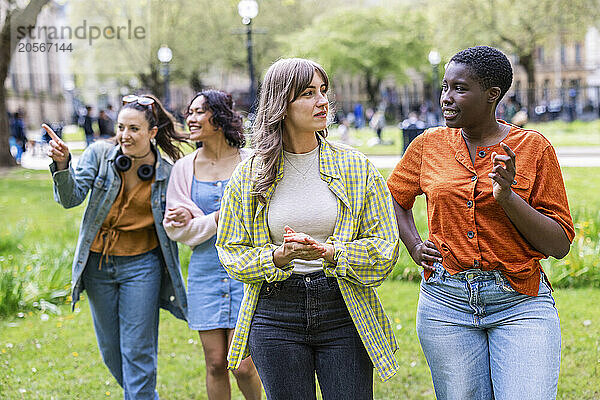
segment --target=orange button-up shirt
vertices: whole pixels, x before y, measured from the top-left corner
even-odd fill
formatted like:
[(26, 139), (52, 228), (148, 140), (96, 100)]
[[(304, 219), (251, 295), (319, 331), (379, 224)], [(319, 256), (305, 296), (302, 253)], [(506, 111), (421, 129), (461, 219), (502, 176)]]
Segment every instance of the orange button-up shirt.
[[(426, 194), (429, 238), (442, 254), (444, 268), (452, 274), (475, 268), (483, 270), (500, 270), (515, 290), (526, 295), (536, 296), (539, 288), (541, 266), (539, 260), (547, 257), (526, 241), (494, 198), (492, 191), (492, 180), (487, 176), (492, 170), (491, 153), (506, 154), (499, 144), (487, 147), (477, 147), (475, 159), (471, 161), (468, 149), (459, 129), (440, 127), (425, 131), (414, 140), (388, 179), (388, 186), (395, 200), (405, 209), (412, 208), (416, 196)], [(538, 132), (511, 126), (510, 132), (503, 141), (516, 153), (516, 176), (511, 189), (536, 210), (558, 222), (571, 242), (575, 235), (560, 167), (554, 150), (549, 141)], [(425, 277), (429, 277), (431, 272), (426, 272)]]

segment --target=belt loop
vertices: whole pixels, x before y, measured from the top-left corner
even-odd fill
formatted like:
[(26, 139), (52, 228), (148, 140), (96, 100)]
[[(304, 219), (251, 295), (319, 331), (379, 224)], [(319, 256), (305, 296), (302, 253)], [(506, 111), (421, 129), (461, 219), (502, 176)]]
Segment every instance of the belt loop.
[(443, 266), (442, 264), (438, 263), (436, 269), (439, 274), (439, 276), (441, 280), (445, 280), (447, 276), (449, 274)]
[(496, 284), (500, 286), (504, 285), (504, 278), (500, 271), (495, 270), (493, 271), (496, 279)]

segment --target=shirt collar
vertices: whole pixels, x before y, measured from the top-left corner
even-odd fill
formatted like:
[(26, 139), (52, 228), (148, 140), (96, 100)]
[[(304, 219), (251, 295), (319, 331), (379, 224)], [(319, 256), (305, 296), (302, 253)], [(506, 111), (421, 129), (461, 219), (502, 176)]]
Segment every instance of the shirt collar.
[(319, 142), (320, 150), (320, 159), (319, 170), (322, 175), (336, 179), (340, 179), (340, 174), (337, 167), (337, 163), (334, 162), (335, 155), (330, 143), (322, 136), (317, 132), (317, 138)]

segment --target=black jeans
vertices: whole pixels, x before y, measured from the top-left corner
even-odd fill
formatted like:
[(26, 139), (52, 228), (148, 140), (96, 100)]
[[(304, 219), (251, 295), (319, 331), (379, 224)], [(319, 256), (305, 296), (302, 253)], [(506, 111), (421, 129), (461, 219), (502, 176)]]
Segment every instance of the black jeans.
[(295, 275), (284, 281), (263, 284), (249, 334), (250, 352), (269, 400), (305, 400), (316, 399), (315, 371), (324, 400), (373, 399), (373, 366), (350, 316), (335, 278), (325, 277), (323, 271), (306, 275)]

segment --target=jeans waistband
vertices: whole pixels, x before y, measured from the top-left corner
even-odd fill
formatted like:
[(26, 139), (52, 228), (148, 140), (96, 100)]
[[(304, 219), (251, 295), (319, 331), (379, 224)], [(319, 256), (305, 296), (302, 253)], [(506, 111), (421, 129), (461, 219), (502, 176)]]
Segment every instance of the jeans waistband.
[(478, 269), (468, 269), (470, 270), (463, 271), (453, 275), (447, 274), (448, 279), (454, 279), (466, 281), (477, 281), (496, 280), (497, 283), (501, 283), (507, 280), (500, 271), (495, 270), (485, 271)]
[(305, 287), (306, 283), (312, 282), (315, 283), (321, 281), (326, 281), (329, 287), (337, 287), (337, 279), (333, 277), (327, 277), (323, 271), (316, 272), (305, 274), (292, 274), (289, 278), (279, 283), (288, 286), (301, 286)]

